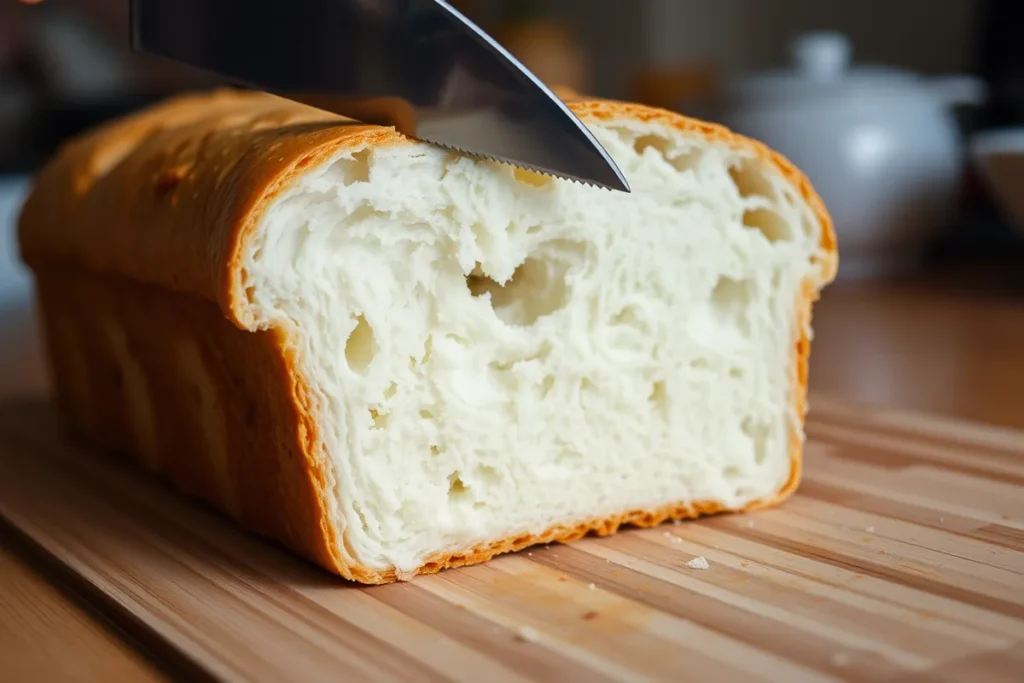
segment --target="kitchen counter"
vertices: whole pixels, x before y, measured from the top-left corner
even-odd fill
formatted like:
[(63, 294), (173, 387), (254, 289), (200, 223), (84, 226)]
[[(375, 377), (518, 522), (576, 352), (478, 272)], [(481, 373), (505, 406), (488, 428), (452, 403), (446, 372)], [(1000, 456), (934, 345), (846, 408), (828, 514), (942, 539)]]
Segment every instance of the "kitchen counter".
[(1024, 265), (996, 263), (940, 271), (931, 276), (898, 283), (836, 283), (826, 290), (813, 316), (815, 334), (811, 363), (811, 411), (815, 394), (826, 394), (857, 403), (905, 408), (990, 424), (1024, 428)]
[[(827, 290), (815, 312), (810, 401), (812, 413), (817, 399), (830, 406), (836, 401), (894, 407), (1005, 427), (1024, 428), (1024, 269), (984, 268), (895, 283), (879, 284), (837, 283)], [(59, 578), (32, 570), (37, 553), (16, 534), (6, 533), (0, 526), (0, 675), (4, 680), (152, 680), (168, 670), (164, 659), (159, 666), (146, 659), (146, 649), (89, 614), (75, 591), (58, 589)], [(24, 392), (37, 392), (46, 384), (38, 354), (18, 360), (19, 381)]]

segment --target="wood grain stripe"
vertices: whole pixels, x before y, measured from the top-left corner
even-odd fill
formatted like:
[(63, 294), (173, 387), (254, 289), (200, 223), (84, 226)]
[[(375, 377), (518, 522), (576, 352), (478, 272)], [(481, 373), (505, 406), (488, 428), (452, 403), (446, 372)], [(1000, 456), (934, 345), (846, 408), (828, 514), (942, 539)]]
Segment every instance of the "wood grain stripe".
[(671, 572), (661, 571), (642, 560), (599, 543), (589, 547), (591, 541), (583, 541), (572, 546), (534, 553), (534, 560), (567, 570), (571, 574), (631, 600), (671, 613), (731, 639), (771, 652), (805, 668), (823, 672), (836, 672), (835, 659), (847, 662), (843, 673), (876, 679), (896, 674), (901, 668), (876, 654), (843, 645), (813, 629), (809, 630), (794, 625), (787, 619), (766, 619), (745, 605), (719, 599), (722, 593), (711, 594), (707, 591), (680, 590), (679, 582), (667, 579)]
[(897, 472), (827, 453), (816, 453), (814, 459), (815, 467), (806, 473), (806, 480), (825, 482), (851, 491), (871, 493), (933, 510), (940, 517), (947, 513), (966, 517), (989, 524), (1000, 524), (1014, 528), (1024, 529), (1024, 518), (1015, 518), (1011, 513), (1017, 506), (1009, 505), (989, 505), (983, 497), (967, 495), (952, 498), (925, 487), (914, 487)]
[(719, 571), (700, 573), (701, 580), (767, 603), (784, 605), (787, 611), (797, 616), (814, 619), (828, 627), (849, 632), (857, 636), (881, 640), (911, 653), (936, 661), (965, 652), (977, 651), (978, 647), (993, 648), (1007, 645), (1007, 640), (976, 633), (972, 630), (935, 620), (923, 623), (917, 611), (869, 598), (864, 594), (834, 586), (805, 575), (793, 574), (771, 566), (752, 563), (722, 550), (717, 544), (710, 546), (684, 539), (667, 547), (665, 539), (644, 538), (639, 535), (633, 540), (637, 547), (628, 550), (650, 556), (649, 546), (656, 545), (672, 553), (655, 555), (659, 565), (670, 566), (679, 560), (671, 555), (698, 555), (706, 557)]
[(500, 599), (498, 594), (490, 589), (497, 569), (489, 564), (465, 573), (455, 580), (445, 574), (422, 581), (420, 587), (452, 604), (459, 605), (477, 615), (515, 633), (519, 640), (557, 652), (564, 658), (581, 666), (587, 666), (606, 673), (614, 679), (623, 681), (648, 680), (651, 673), (650, 662), (645, 662), (638, 670), (631, 667), (637, 665), (637, 661), (629, 657), (624, 660), (621, 654), (603, 649), (599, 652), (576, 646), (567, 638), (555, 632), (559, 624), (548, 624), (546, 619), (520, 611), (518, 607)]
[[(889, 608), (920, 616), (914, 627), (926, 630), (938, 629), (984, 648), (1005, 646), (1024, 629), (1024, 621), (1015, 619), (912, 587), (904, 586), (871, 576), (864, 575), (844, 566), (789, 552), (758, 539), (740, 537), (730, 528), (719, 529), (706, 523), (692, 526), (685, 531), (687, 537), (705, 546), (727, 548), (741, 559), (741, 565), (750, 568), (762, 567), (780, 569), (794, 577), (794, 581), (812, 581), (842, 589), (852, 595), (878, 601)], [(800, 582), (810, 590), (809, 584)]]
[[(202, 555), (186, 552), (174, 540), (173, 530), (151, 535), (146, 528), (157, 528), (142, 510), (133, 510), (131, 518), (120, 516), (96, 498), (78, 500), (77, 490), (61, 481), (49, 483), (34, 480), (35, 469), (16, 467), (19, 458), (7, 458), (20, 486), (3, 486), (0, 513), (37, 539), (44, 538), (44, 548), (55, 557), (72, 558), (75, 568), (130, 613), (160, 633), (192, 659), (209, 663), (213, 676), (231, 680), (280, 680), (281, 676), (324, 681), (324, 674), (343, 660), (354, 674), (388, 680), (437, 680), (402, 653), (354, 630), (331, 631), (314, 613), (284, 609), (267, 599), (252, 601), (243, 589), (252, 581), (236, 563), (217, 554), (215, 549), (202, 548)], [(82, 517), (70, 517), (60, 500), (78, 502)], [(286, 641), (272, 637), (283, 625), (293, 636)], [(33, 491), (33, 496), (18, 497), (18, 487)], [(62, 529), (62, 533), (44, 534), (43, 529)], [(54, 497), (38, 497), (49, 487)]]
[[(793, 665), (783, 659), (677, 617), (625, 599), (613, 592), (575, 580), (566, 580), (563, 572), (519, 556), (504, 559), (495, 566), (511, 575), (516, 604), (531, 606), (535, 617), (550, 617), (557, 601), (565, 618), (564, 632), (570, 633), (572, 641), (580, 644), (597, 639), (605, 641), (617, 650), (628, 651), (630, 655), (657, 660), (657, 679), (667, 678), (684, 668), (694, 677), (726, 678), (760, 676), (780, 681), (821, 680), (820, 672)], [(598, 616), (588, 620), (587, 614)]]
[(983, 425), (955, 418), (886, 407), (850, 405), (835, 398), (815, 394), (811, 402), (812, 425), (835, 424), (865, 429), (875, 433), (903, 435), (924, 443), (961, 446), (969, 450), (980, 450), (1017, 456), (1024, 456), (1024, 444), (1021, 432), (1015, 429), (993, 425)]
[(855, 510), (869, 511), (883, 518), (911, 522), (919, 526), (973, 538), (989, 544), (1012, 550), (1024, 548), (1024, 532), (997, 525), (992, 525), (955, 514), (940, 514), (933, 510), (898, 501), (893, 501), (881, 495), (853, 491), (818, 481), (805, 480), (801, 486), (801, 496), (839, 505)]
[(0, 542), (0, 622), (0, 681), (47, 681), (56, 678), (63, 681), (87, 681), (114, 680), (125, 683), (154, 683), (165, 679), (113, 632), (97, 626), (91, 615), (81, 610), (14, 555), (9, 543)]
[[(437, 629), (475, 651), (491, 653), (492, 657), (531, 680), (544, 681), (591, 681), (598, 683), (617, 680), (597, 669), (565, 658), (559, 652), (521, 638), (515, 628), (511, 628), (473, 612), (460, 603), (453, 603), (415, 584), (392, 584), (367, 591), (374, 599)], [(478, 681), (491, 679), (477, 677)], [(453, 671), (453, 679), (458, 677)]]
[[(928, 592), (1019, 619), (1024, 618), (1024, 605), (1004, 599), (1006, 595), (1020, 595), (1019, 590), (973, 580), (969, 575), (946, 573), (941, 568), (908, 561), (885, 550), (866, 550), (852, 543), (837, 541), (824, 534), (806, 531), (797, 527), (789, 527), (776, 521), (769, 521), (762, 518), (756, 530), (730, 529), (734, 533), (761, 540), (767, 544), (795, 553), (851, 569), (859, 574), (879, 577), (902, 586), (915, 587)], [(958, 579), (967, 580), (973, 589), (968, 589), (957, 583)]]
[(970, 450), (969, 448), (923, 442), (908, 436), (881, 434), (850, 426), (841, 426), (817, 422), (808, 426), (807, 434), (818, 443), (850, 446), (851, 458), (867, 459), (874, 453), (886, 453), (895, 467), (901, 459), (911, 464), (936, 464), (959, 471), (1024, 485), (1024, 460), (1014, 455), (997, 455)]
[[(1024, 477), (1024, 462), (1005, 432), (937, 426), (929, 421), (882, 421), (837, 410), (810, 425), (805, 480), (798, 494), (780, 508), (581, 540), (568, 546), (538, 547), (481, 565), (397, 585), (369, 588), (348, 585), (266, 543), (238, 532), (219, 518), (123, 468), (70, 447), (53, 428), (52, 416), (39, 405), (0, 410), (0, 514), (88, 589), (89, 597), (196, 666), (196, 671), (224, 680), (562, 681), (719, 680), (936, 680), (955, 671), (959, 680), (996, 680), (1018, 669), (1024, 621)], [(703, 571), (686, 564), (698, 556), (711, 565)]]

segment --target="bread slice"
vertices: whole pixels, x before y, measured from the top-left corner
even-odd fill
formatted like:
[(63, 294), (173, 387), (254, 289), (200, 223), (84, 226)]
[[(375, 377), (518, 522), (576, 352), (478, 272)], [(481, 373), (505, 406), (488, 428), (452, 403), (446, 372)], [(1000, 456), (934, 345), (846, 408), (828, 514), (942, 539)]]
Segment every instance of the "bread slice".
[(633, 194), (616, 193), (455, 154), (264, 94), (219, 92), (177, 97), (69, 142), (40, 174), (19, 222), (22, 254), (35, 273), (57, 395), (74, 429), (92, 445), (136, 460), (183, 491), (207, 500), (251, 530), (266, 534), (341, 576), (365, 583), (382, 583), (488, 559), (526, 546), (722, 511), (740, 511), (776, 503), (793, 491), (800, 474), (812, 300), (837, 271), (835, 239), (826, 210), (804, 176), (777, 153), (719, 127), (639, 105), (593, 100), (569, 103), (627, 175)]

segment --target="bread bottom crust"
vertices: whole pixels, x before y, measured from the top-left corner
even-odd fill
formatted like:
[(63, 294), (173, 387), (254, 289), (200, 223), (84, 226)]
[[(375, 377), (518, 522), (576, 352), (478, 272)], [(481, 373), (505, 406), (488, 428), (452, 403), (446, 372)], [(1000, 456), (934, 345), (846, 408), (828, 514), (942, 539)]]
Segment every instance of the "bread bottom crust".
[[(335, 574), (363, 583), (380, 584), (478, 563), (537, 544), (574, 541), (590, 533), (606, 537), (625, 525), (648, 528), (666, 522), (731, 511), (714, 501), (682, 502), (553, 526), (539, 534), (525, 533), (452, 552), (437, 553), (408, 575), (392, 569), (377, 571), (348, 562), (340, 553), (333, 517), (334, 496), (330, 468), (322, 448), (314, 411), (284, 330), (249, 332), (234, 326), (211, 301), (109, 275), (58, 264), (36, 264), (37, 289), (57, 402), (74, 432), (95, 448), (136, 463), (183, 493), (211, 504), (246, 529), (271, 538)], [(802, 418), (805, 404), (810, 306), (815, 289), (806, 284), (799, 301), (792, 404)], [(744, 510), (776, 504), (792, 492), (799, 482), (802, 448), (802, 432), (791, 429), (791, 477), (775, 496), (749, 504)]]

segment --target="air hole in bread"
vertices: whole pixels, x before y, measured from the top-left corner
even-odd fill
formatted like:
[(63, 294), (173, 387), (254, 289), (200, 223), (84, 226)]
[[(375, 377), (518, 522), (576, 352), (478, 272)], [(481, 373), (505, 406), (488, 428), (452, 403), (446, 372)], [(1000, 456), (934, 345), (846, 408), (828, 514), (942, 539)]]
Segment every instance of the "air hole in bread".
[(633, 143), (634, 149), (638, 155), (643, 156), (647, 149), (652, 148), (661, 156), (666, 157), (671, 144), (669, 140), (663, 136), (654, 134), (640, 136), (636, 138)]
[(742, 422), (741, 426), (742, 432), (752, 441), (754, 452), (754, 461), (759, 465), (766, 461), (768, 454), (768, 443), (770, 436), (770, 430), (767, 424), (755, 420), (750, 417), (746, 417)]
[(814, 235), (817, 229), (817, 227), (813, 221), (810, 215), (806, 215), (802, 218), (801, 225), (802, 231), (804, 235), (809, 237)]
[(388, 414), (379, 412), (375, 409), (370, 409), (370, 413), (373, 423), (373, 428), (378, 429), (383, 429), (387, 427), (388, 423)]
[(651, 393), (649, 397), (650, 402), (657, 404), (664, 402), (667, 398), (666, 386), (664, 381), (657, 381), (652, 384)]
[(666, 418), (668, 417), (669, 405), (669, 397), (665, 381), (658, 380), (652, 384), (651, 392), (648, 400), (652, 408)]
[(639, 156), (643, 157), (648, 149), (652, 149), (666, 161), (678, 170), (684, 171), (696, 168), (700, 163), (702, 156), (697, 150), (689, 150), (676, 148), (671, 141), (662, 135), (652, 134), (638, 137), (633, 141), (633, 148)]
[(746, 315), (751, 301), (754, 297), (754, 282), (748, 279), (738, 280), (722, 275), (718, 280), (712, 292), (711, 303), (714, 313), (720, 324), (737, 328), (745, 335), (749, 330), (750, 325)]
[(580, 241), (554, 239), (537, 246), (506, 282), (500, 283), (489, 277), (478, 264), (466, 281), (473, 296), (489, 295), (493, 309), (500, 320), (510, 325), (529, 326), (541, 318), (553, 314), (568, 305), (571, 293), (567, 285), (574, 272), (580, 270), (586, 262), (593, 245)]
[(455, 471), (450, 474), (447, 479), (449, 484), (448, 491), (448, 499), (454, 502), (466, 499), (470, 494), (468, 489), (462, 480), (459, 472)]
[(770, 209), (760, 208), (746, 211), (743, 215), (743, 224), (748, 227), (759, 231), (772, 243), (789, 240), (793, 237), (788, 222), (778, 213)]
[(729, 168), (729, 174), (741, 197), (747, 198), (754, 196), (760, 196), (774, 199), (775, 193), (771, 180), (765, 177), (764, 173), (755, 166), (755, 160), (745, 160)]
[(363, 315), (359, 315), (356, 319), (356, 325), (348, 338), (345, 348), (345, 356), (347, 364), (352, 371), (363, 374), (369, 367), (373, 360), (376, 350), (376, 343), (374, 338), (372, 326), (368, 323)]
[(370, 176), (370, 160), (371, 150), (367, 148), (353, 153), (352, 158), (339, 158), (332, 166), (331, 171), (340, 175), (341, 184), (346, 186), (361, 182), (369, 182)]
[(516, 167), (513, 173), (516, 180), (521, 183), (540, 188), (549, 186), (553, 181), (552, 177), (533, 170)]
[(486, 465), (480, 465), (475, 468), (475, 474), (478, 479), (489, 485), (496, 486), (502, 484), (504, 479), (500, 472), (493, 467)]
[(467, 278), (467, 286), (474, 297), (488, 296), (496, 316), (503, 322), (510, 325), (527, 326), (534, 324), (538, 319), (564, 307), (568, 301), (564, 279), (566, 269), (562, 264), (531, 257), (518, 267), (507, 282), (499, 283), (484, 274), (478, 265)]

